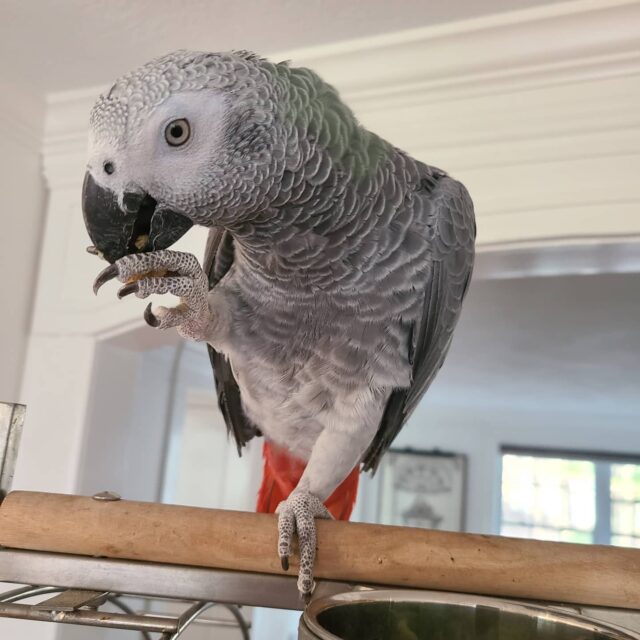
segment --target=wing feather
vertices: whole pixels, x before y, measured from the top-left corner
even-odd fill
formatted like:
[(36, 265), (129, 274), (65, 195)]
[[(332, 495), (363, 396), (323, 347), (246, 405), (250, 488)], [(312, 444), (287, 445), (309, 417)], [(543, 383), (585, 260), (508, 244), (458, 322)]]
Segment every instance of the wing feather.
[[(215, 350), (211, 345), (207, 344), (209, 356), (214, 375), (214, 380), (219, 406), (225, 421), (228, 433), (232, 435), (236, 443), (239, 456), (244, 445), (256, 435), (260, 435), (259, 431), (247, 417), (242, 408), (240, 390), (229, 362), (225, 355)], [(229, 270), (233, 263), (234, 252), (232, 235), (223, 229), (211, 228), (208, 236), (203, 263), (203, 268), (208, 277), (210, 289), (215, 287)]]
[(409, 362), (412, 366), (412, 382), (409, 387), (394, 390), (389, 399), (376, 435), (363, 461), (364, 470), (375, 470), (384, 454), (416, 407), (438, 372), (450, 347), (453, 331), (457, 322), (473, 269), (476, 228), (472, 202), (464, 186), (449, 177), (443, 176), (435, 182), (432, 178), (424, 181), (420, 196), (429, 199), (433, 211), (430, 223), (431, 273), (424, 292), (422, 311), (419, 322), (410, 327), (408, 355)]

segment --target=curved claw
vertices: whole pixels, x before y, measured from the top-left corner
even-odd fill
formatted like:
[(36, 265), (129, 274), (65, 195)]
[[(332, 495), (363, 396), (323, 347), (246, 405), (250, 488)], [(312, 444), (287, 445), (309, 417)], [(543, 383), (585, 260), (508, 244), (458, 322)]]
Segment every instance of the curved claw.
[(144, 314), (144, 319), (148, 325), (154, 328), (159, 327), (160, 321), (155, 315), (152, 311), (152, 303), (149, 303), (145, 309)]
[(128, 295), (133, 293), (137, 293), (139, 289), (139, 282), (137, 281), (135, 282), (126, 284), (118, 290), (117, 295), (118, 299), (121, 299)]
[(98, 291), (105, 283), (118, 276), (118, 268), (115, 264), (111, 264), (98, 274), (94, 282), (93, 287), (93, 292), (97, 295)]

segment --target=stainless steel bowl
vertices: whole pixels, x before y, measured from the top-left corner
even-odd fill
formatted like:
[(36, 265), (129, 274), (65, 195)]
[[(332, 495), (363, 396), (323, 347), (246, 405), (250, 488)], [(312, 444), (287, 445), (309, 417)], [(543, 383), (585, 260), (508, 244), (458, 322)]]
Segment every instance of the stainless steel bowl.
[(300, 619), (298, 640), (616, 640), (640, 640), (640, 635), (606, 624), (542, 606), (480, 596), (433, 592), (397, 590), (371, 590), (346, 593), (313, 601)]

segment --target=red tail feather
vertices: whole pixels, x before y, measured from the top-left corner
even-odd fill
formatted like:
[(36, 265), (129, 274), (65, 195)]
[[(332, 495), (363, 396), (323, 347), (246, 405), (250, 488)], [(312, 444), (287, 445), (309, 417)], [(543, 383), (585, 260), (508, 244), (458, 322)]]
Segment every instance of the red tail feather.
[[(263, 480), (259, 491), (256, 511), (263, 513), (273, 513), (280, 502), (286, 499), (297, 485), (306, 466), (304, 462), (292, 456), (284, 450), (269, 442), (265, 442), (263, 448), (264, 465)], [(359, 469), (357, 466), (325, 502), (328, 509), (335, 518), (341, 520), (348, 520), (352, 512), (356, 499), (359, 477)]]

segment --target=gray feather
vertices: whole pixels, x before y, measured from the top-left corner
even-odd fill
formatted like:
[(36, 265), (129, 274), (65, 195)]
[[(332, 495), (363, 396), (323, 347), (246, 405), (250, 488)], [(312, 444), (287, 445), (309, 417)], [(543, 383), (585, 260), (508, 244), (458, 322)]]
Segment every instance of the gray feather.
[(463, 186), (447, 178), (436, 184), (424, 184), (425, 196), (435, 203), (432, 228), (434, 233), (431, 242), (431, 276), (426, 284), (422, 315), (419, 322), (413, 324), (410, 332), (409, 360), (412, 365), (412, 381), (410, 387), (394, 390), (387, 404), (378, 432), (364, 458), (364, 470), (375, 471), (383, 454), (389, 447), (427, 390), (443, 363), (451, 343), (452, 336), (471, 277), (474, 258), (474, 243), (476, 230), (471, 201)]
[[(226, 424), (228, 433), (233, 436), (239, 455), (247, 442), (260, 433), (246, 416), (242, 408), (240, 391), (229, 362), (225, 355), (215, 350), (211, 345), (207, 343), (207, 348), (213, 372), (219, 407)], [(227, 273), (233, 262), (233, 239), (224, 229), (212, 228), (209, 233), (203, 263), (203, 268), (209, 279), (209, 285), (212, 289)]]

